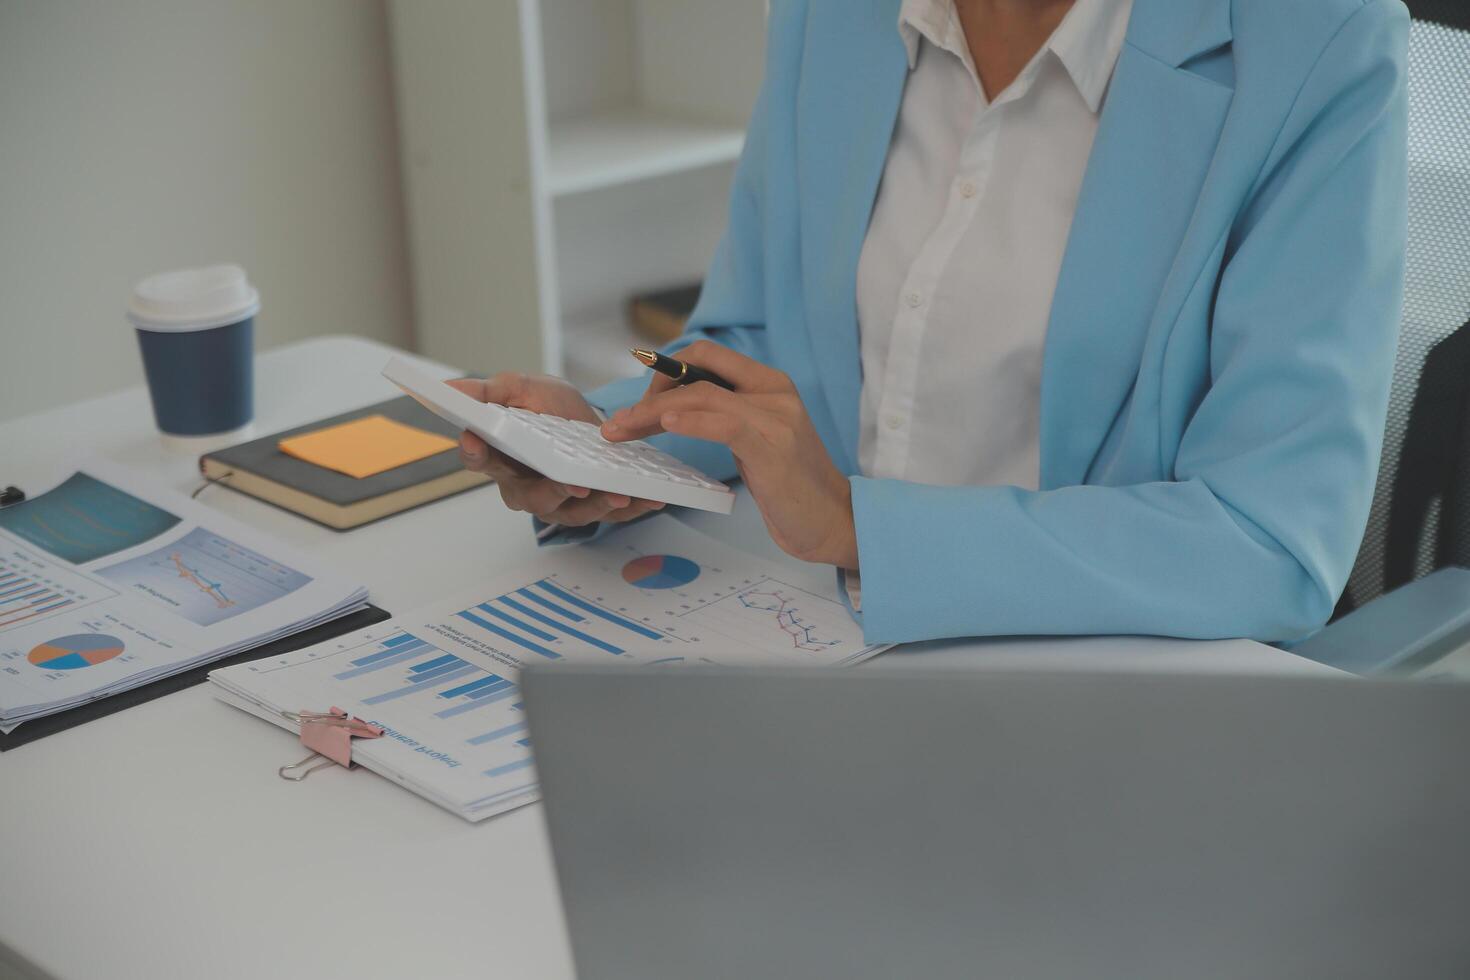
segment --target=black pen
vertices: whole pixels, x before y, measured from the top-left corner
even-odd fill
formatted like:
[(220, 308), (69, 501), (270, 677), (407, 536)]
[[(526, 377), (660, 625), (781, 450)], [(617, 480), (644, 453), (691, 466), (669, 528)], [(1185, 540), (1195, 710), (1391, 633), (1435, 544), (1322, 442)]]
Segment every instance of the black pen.
[(678, 385), (685, 385), (703, 381), (731, 391), (735, 390), (734, 385), (713, 373), (698, 367), (650, 350), (633, 348), (629, 353), (653, 370), (670, 378)]

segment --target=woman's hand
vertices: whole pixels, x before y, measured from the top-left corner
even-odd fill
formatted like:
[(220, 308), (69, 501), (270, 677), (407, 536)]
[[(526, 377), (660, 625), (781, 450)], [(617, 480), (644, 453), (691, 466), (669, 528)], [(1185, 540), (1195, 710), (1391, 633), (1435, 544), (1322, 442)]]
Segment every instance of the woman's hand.
[(661, 375), (655, 376), (641, 402), (617, 412), (602, 427), (608, 441), (629, 441), (664, 431), (718, 442), (729, 447), (775, 542), (798, 559), (856, 569), (859, 562), (849, 482), (832, 462), (811, 422), (795, 386), (787, 375), (712, 342), (699, 341), (680, 351), (679, 359), (716, 373), (735, 386), (734, 393), (704, 382), (678, 387)]
[[(627, 521), (663, 507), (662, 503), (563, 484), (549, 479), (489, 446), (477, 436), (467, 431), (460, 436), (461, 458), (466, 468), (494, 478), (507, 508), (529, 512), (545, 522), (567, 526), (577, 526), (604, 521)], [(478, 400), (596, 424), (600, 419), (576, 388), (564, 380), (547, 376), (529, 376), (516, 373), (502, 373), (485, 380), (463, 379), (448, 382), (452, 387)]]

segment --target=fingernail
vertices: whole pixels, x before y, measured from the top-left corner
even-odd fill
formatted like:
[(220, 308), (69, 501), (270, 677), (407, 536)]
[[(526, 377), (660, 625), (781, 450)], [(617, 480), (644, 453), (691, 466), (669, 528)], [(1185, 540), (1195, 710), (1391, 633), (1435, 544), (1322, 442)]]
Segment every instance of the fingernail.
[(677, 422), (679, 417), (677, 412), (669, 412), (662, 415), (661, 423), (664, 428), (668, 428)]
[(603, 424), (603, 431), (609, 433), (613, 433), (620, 431), (621, 427), (619, 423), (613, 420), (609, 420)]

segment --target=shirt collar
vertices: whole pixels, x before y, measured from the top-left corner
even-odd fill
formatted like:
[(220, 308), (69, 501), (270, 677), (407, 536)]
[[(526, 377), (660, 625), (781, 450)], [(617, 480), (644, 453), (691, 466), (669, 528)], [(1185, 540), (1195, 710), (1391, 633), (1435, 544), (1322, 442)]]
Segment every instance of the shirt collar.
[[(1098, 113), (1124, 42), (1133, 0), (1077, 0), (1044, 46), (1061, 63), (1091, 111)], [(968, 64), (968, 51), (952, 0), (903, 0), (899, 16), (898, 29), (906, 50), (910, 70), (916, 65), (920, 39), (953, 52)]]
[(926, 39), (932, 44), (945, 48), (951, 32), (951, 23), (955, 16), (953, 0), (903, 0), (898, 19), (898, 29), (906, 50), (910, 71), (916, 66), (920, 39)]

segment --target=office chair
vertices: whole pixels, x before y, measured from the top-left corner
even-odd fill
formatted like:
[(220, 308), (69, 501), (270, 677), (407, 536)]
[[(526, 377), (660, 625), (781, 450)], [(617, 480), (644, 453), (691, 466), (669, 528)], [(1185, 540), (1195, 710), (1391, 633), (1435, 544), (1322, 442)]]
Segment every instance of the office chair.
[(1368, 526), (1346, 590), (1328, 628), (1290, 649), (1301, 655), (1360, 673), (1391, 672), (1430, 663), (1470, 642), (1470, 3), (1465, 0), (1408, 0), (1413, 19), (1409, 45), (1409, 197), (1406, 295), (1382, 458)]

